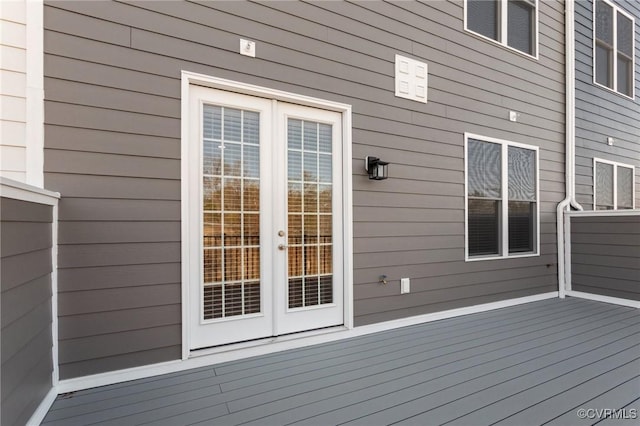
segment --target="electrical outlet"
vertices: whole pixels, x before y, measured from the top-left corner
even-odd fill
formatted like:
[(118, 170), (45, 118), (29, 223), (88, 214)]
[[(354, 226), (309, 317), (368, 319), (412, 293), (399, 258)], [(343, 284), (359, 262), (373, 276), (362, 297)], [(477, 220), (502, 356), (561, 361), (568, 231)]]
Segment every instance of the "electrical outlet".
[(240, 39), (240, 54), (252, 57), (255, 57), (255, 51), (256, 49), (255, 42), (250, 40)]
[(401, 281), (401, 294), (411, 293), (410, 292), (410, 278), (402, 278)]

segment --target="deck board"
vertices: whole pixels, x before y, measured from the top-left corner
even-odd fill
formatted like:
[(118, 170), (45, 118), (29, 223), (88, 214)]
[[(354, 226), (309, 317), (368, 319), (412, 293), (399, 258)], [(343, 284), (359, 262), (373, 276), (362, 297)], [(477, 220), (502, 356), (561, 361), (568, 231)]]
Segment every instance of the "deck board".
[(640, 310), (591, 301), (569, 298), (564, 300), (554, 299), (401, 328), (343, 340), (86, 390), (58, 397), (42, 425), (182, 425), (193, 424), (214, 425), (249, 424), (262, 425), (307, 424), (311, 425), (352, 424), (436, 424), (483, 425), (502, 421), (506, 424), (593, 424), (575, 417), (577, 407), (620, 408), (637, 406), (640, 393)]

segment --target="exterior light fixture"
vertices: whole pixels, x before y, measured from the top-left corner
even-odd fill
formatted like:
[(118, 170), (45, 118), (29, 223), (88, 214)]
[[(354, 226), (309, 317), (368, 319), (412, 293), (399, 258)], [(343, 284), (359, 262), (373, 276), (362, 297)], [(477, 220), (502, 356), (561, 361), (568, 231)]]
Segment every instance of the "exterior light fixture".
[(365, 159), (365, 168), (369, 175), (369, 179), (376, 180), (383, 180), (388, 178), (388, 162), (381, 161), (378, 157), (368, 156)]

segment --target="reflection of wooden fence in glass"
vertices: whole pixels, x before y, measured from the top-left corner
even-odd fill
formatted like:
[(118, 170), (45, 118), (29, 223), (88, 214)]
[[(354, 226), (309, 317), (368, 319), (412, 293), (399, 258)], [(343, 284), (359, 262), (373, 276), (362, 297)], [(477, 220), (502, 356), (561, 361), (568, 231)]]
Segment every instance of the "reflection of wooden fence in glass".
[[(250, 244), (259, 241), (259, 236), (224, 235), (224, 239), (219, 235), (204, 235), (205, 259), (204, 283), (210, 283), (227, 281), (256, 280), (260, 278), (260, 255), (258, 246), (246, 247)], [(288, 251), (288, 272), (290, 277), (297, 277), (305, 275), (323, 275), (332, 273), (332, 235), (323, 235), (318, 238), (312, 237), (314, 242), (304, 246), (302, 237), (291, 238)], [(224, 265), (223, 263), (222, 250), (224, 250)], [(244, 247), (241, 246), (244, 237)], [(217, 247), (221, 247), (224, 242), (224, 249)]]

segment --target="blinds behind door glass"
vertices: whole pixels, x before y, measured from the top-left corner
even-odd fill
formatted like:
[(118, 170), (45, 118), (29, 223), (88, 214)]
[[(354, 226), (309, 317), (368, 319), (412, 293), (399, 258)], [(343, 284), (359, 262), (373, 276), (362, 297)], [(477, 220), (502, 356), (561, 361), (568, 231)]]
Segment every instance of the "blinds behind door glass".
[(596, 209), (613, 209), (613, 165), (599, 162), (596, 162), (596, 186), (595, 190), (596, 200)]
[(633, 197), (634, 193), (633, 184), (633, 169), (631, 168), (621, 166), (617, 166), (617, 203), (619, 209), (633, 209)]
[(287, 253), (288, 275), (288, 308), (298, 308), (333, 303), (333, 249), (332, 156), (332, 127), (328, 124), (292, 119), (287, 120), (287, 136), (288, 226), (288, 248)]
[(499, 5), (497, 0), (467, 0), (467, 23), (468, 29), (490, 38), (494, 40), (498, 39), (498, 10)]
[(203, 299), (203, 320), (251, 314), (260, 312), (260, 200), (259, 113), (210, 105), (205, 105), (203, 109), (202, 131), (203, 202), (202, 223), (203, 247), (202, 259), (203, 281), (202, 295)]

